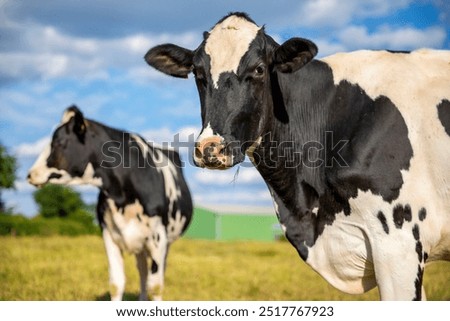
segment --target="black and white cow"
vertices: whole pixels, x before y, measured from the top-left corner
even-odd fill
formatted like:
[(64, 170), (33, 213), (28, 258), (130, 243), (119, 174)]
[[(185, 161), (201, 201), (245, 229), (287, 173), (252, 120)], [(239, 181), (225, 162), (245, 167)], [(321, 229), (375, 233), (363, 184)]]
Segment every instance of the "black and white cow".
[(108, 127), (90, 119), (86, 119), (77, 107), (72, 106), (65, 111), (61, 123), (54, 132), (51, 143), (42, 153), (29, 171), (28, 179), (31, 184), (38, 186), (48, 183), (63, 184), (88, 184), (96, 186), (100, 189), (97, 208), (98, 220), (100, 224), (109, 264), (111, 299), (121, 301), (125, 285), (125, 277), (122, 252), (126, 251), (135, 255), (140, 276), (141, 300), (147, 299), (147, 289), (154, 300), (162, 299), (166, 261), (169, 245), (185, 231), (192, 217), (192, 202), (190, 193), (182, 173), (180, 157), (177, 152), (149, 145), (139, 136)]
[(266, 182), (273, 197), (276, 212), (288, 239), (306, 262), (336, 288), (349, 293), (362, 293), (378, 285), (382, 300), (425, 299), (422, 284), (425, 262), (450, 259), (450, 52), (424, 49), (412, 52), (362, 51), (332, 55), (321, 60), (313, 60), (318, 48), (313, 42), (300, 38), (292, 38), (279, 45), (244, 13), (233, 13), (220, 20), (204, 37), (204, 41), (193, 51), (170, 44), (159, 45), (149, 50), (145, 57), (148, 64), (169, 75), (186, 78), (190, 72), (194, 73), (200, 97), (203, 129), (197, 141), (194, 159), (199, 167), (226, 169), (243, 161), (246, 152)]

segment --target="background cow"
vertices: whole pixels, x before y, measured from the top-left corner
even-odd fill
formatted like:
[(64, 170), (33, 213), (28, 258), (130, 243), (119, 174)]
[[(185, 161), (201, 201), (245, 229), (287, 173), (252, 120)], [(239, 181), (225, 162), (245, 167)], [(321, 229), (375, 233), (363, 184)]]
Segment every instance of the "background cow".
[(378, 285), (381, 299), (424, 299), (422, 281), (425, 262), (450, 259), (450, 54), (445, 51), (420, 50), (413, 52), (362, 51), (334, 55), (321, 60), (313, 60), (318, 48), (312, 41), (294, 37), (279, 45), (244, 13), (232, 13), (221, 20), (204, 36), (204, 40), (195, 51), (168, 44), (153, 47), (145, 56), (147, 63), (166, 74), (184, 78), (193, 71), (200, 96), (203, 130), (198, 138), (194, 158), (197, 165), (208, 168), (225, 169), (242, 162), (246, 152), (266, 182), (273, 197), (276, 211), (287, 237), (304, 260), (335, 287), (349, 293), (362, 293)]
[(110, 128), (92, 120), (86, 119), (77, 107), (71, 106), (65, 112), (60, 125), (55, 131), (50, 145), (44, 150), (30, 170), (28, 179), (31, 184), (38, 186), (48, 183), (65, 184), (90, 184), (98, 187), (100, 191), (97, 208), (97, 213), (109, 262), (111, 296), (112, 300), (121, 300), (124, 291), (125, 279), (122, 250), (135, 254), (140, 277), (141, 289), (140, 300), (147, 299), (147, 288), (155, 301), (161, 299), (164, 282), (164, 273), (169, 246), (175, 240), (186, 230), (192, 215), (192, 202), (189, 190), (182, 173), (180, 157), (175, 151), (160, 148), (148, 144), (139, 136)]

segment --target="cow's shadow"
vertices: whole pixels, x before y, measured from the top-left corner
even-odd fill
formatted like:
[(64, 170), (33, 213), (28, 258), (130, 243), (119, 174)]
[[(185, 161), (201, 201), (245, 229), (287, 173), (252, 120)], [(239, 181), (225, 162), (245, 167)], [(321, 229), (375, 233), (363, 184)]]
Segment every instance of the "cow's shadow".
[[(125, 292), (123, 296), (123, 301), (138, 301), (139, 299), (139, 294), (137, 293), (133, 293)], [(95, 301), (110, 301), (111, 299), (111, 297), (109, 293), (108, 292), (104, 292), (106, 293), (96, 296)]]

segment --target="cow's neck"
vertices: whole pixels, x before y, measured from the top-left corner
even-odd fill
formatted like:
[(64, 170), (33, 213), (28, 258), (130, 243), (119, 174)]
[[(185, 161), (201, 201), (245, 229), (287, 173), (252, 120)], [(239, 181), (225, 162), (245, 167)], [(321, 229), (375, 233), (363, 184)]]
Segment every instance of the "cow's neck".
[[(307, 66), (305, 71), (300, 73), (280, 75), (273, 77), (272, 82), (273, 105), (268, 107), (274, 110), (270, 117), (262, 142), (255, 152), (256, 167), (263, 177), (271, 192), (280, 222), (286, 230), (287, 237), (297, 249), (302, 258), (306, 260), (308, 250), (305, 245), (310, 246), (314, 244), (317, 234), (329, 220), (326, 214), (318, 215), (319, 199), (329, 192), (326, 187), (325, 173), (324, 169), (325, 161), (326, 126), (327, 102), (328, 98), (326, 89), (317, 77), (309, 77), (320, 71), (321, 65), (313, 63)], [(314, 104), (309, 103), (314, 100)], [(293, 83), (297, 84), (294, 88)]]
[[(124, 144), (124, 133), (118, 130), (112, 129), (94, 121), (88, 120), (89, 131), (88, 132), (92, 139), (88, 139), (86, 140), (89, 145), (88, 148), (93, 150), (91, 162), (96, 176), (102, 178), (102, 185), (100, 188), (104, 194), (114, 199), (119, 201), (124, 198), (123, 191), (123, 183), (114, 172), (117, 166), (123, 166), (123, 164), (119, 164), (116, 162), (112, 162), (112, 156), (119, 157), (123, 160), (122, 152), (125, 148), (120, 144)], [(107, 154), (113, 151), (115, 152), (112, 154)], [(109, 143), (112, 145), (107, 145)]]

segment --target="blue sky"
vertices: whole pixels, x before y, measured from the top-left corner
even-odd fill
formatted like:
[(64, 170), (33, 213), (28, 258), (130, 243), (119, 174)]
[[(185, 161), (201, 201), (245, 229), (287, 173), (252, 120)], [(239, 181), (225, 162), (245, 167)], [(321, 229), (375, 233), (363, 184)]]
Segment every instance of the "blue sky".
[[(142, 134), (146, 139), (160, 143), (173, 141), (173, 136), (178, 133), (185, 139), (191, 134), (197, 135), (200, 128), (200, 112), (198, 96), (192, 79), (186, 80), (174, 79), (151, 70), (142, 58), (148, 49), (157, 44), (170, 42), (193, 49), (200, 43), (203, 31), (209, 30), (219, 19), (231, 11), (245, 11), (260, 25), (279, 42), (298, 36), (313, 40), (319, 46), (319, 58), (338, 52), (365, 49), (412, 50), (423, 47), (450, 49), (450, 2), (445, 0), (366, 0), (280, 0), (276, 1), (198, 0), (133, 1), (105, 0), (79, 1), (75, 0), (51, 1), (0, 0), (0, 141), (18, 159), (19, 167), (15, 190), (2, 192), (2, 196), (7, 205), (29, 217), (37, 213), (32, 194), (35, 189), (26, 182), (26, 173), (49, 138), (66, 107), (76, 103), (87, 117), (111, 126)], [(218, 172), (195, 168), (187, 162), (185, 173), (197, 205), (223, 204), (272, 206), (270, 196), (260, 175), (246, 162), (236, 175), (237, 168)], [(89, 186), (78, 188), (86, 202), (95, 202), (97, 191)], [(187, 150), (181, 150), (184, 160), (188, 160)]]

